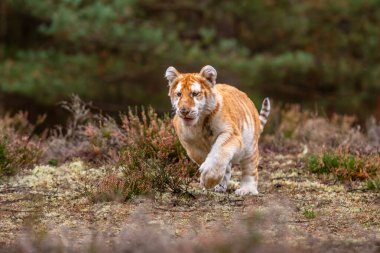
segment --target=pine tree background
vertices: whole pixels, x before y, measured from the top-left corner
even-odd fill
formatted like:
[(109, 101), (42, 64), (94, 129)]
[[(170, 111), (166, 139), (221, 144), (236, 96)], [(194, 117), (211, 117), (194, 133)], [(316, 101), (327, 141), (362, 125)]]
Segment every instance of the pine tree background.
[(380, 119), (380, 0), (341, 0), (337, 1), (319, 0), (255, 0), (221, 1), (211, 0), (201, 1), (177, 0), (173, 1), (155, 0), (45, 0), (1, 0), (0, 5), (0, 106), (2, 111), (21, 109), (48, 111), (59, 101), (74, 93), (79, 95), (105, 111), (114, 112), (125, 109), (129, 105), (151, 104), (160, 112), (170, 111), (170, 105), (163, 73), (171, 64), (181, 71), (199, 71), (204, 64), (212, 64), (218, 71), (218, 81), (235, 85), (247, 92), (256, 103), (260, 104), (262, 97), (270, 96), (276, 103), (299, 103), (306, 107), (319, 110), (327, 114), (333, 112), (357, 114), (364, 118), (374, 114)]

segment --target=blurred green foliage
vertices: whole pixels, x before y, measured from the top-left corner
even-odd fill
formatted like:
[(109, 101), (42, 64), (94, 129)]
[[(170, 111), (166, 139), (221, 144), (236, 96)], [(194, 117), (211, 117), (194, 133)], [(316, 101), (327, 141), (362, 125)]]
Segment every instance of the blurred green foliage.
[(37, 102), (50, 104), (60, 99), (66, 94), (75, 93), (99, 103), (123, 105), (130, 104), (151, 104), (157, 108), (169, 108), (169, 101), (166, 96), (166, 83), (162, 76), (167, 66), (174, 65), (181, 71), (198, 71), (204, 64), (211, 64), (218, 70), (220, 82), (229, 82), (248, 92), (254, 100), (266, 96), (285, 101), (319, 105), (342, 112), (359, 112), (364, 108), (367, 113), (380, 113), (380, 60), (380, 0), (317, 1), (311, 0), (260, 0), (219, 1), (213, 0), (197, 2), (186, 0), (165, 1), (161, 0), (66, 0), (59, 1), (47, 0), (5, 0), (2, 8), (7, 10), (7, 19), (2, 19), (4, 49), (0, 67), (0, 86), (3, 91), (20, 93), (36, 98)]

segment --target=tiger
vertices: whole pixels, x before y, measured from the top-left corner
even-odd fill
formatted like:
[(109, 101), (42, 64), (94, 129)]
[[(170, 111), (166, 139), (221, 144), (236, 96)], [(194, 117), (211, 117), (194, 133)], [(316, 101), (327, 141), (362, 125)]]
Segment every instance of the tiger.
[(181, 144), (190, 158), (199, 166), (200, 178), (200, 184), (203, 189), (213, 189), (218, 192), (226, 192), (231, 176), (231, 166), (239, 166), (242, 171), (240, 187), (235, 190), (235, 194), (240, 196), (249, 195), (257, 195), (259, 154), (258, 144), (259, 138), (267, 122), (271, 107), (269, 97), (263, 100), (260, 115), (254, 104), (245, 93), (230, 85), (216, 83), (217, 73), (214, 67), (208, 65), (203, 67), (199, 73), (181, 73), (171, 66), (166, 69), (165, 76), (169, 85), (169, 94), (174, 113), (172, 123)]

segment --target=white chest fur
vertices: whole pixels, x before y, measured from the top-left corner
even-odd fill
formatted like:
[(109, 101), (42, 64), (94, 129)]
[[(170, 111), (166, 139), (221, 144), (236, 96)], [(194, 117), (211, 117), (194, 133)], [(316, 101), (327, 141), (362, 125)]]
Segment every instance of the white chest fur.
[(192, 144), (193, 147), (198, 147), (203, 149), (207, 147), (209, 152), (212, 145), (215, 140), (215, 135), (213, 131), (209, 125), (201, 126), (203, 125), (195, 125), (197, 126), (185, 127), (182, 130), (182, 134), (181, 139), (187, 143)]

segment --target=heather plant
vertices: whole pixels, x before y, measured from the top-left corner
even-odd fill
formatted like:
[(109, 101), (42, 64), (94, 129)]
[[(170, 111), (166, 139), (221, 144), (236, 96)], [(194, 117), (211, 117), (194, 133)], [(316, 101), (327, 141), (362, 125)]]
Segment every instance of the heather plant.
[(306, 164), (310, 172), (322, 175), (332, 175), (340, 181), (344, 182), (349, 181), (363, 181), (366, 189), (374, 190), (378, 189), (378, 178), (380, 173), (379, 146), (380, 129), (379, 124), (374, 118), (370, 118), (367, 122), (365, 128), (361, 127), (356, 117), (345, 115), (338, 115), (334, 114), (329, 117), (301, 109), (300, 105), (289, 105), (282, 108), (274, 108), (270, 121), (274, 129), (273, 134), (263, 135), (261, 148), (265, 151), (275, 152), (283, 154), (296, 154), (301, 157), (305, 157)]
[(94, 113), (92, 107), (91, 103), (86, 103), (80, 99), (77, 95), (72, 95), (69, 100), (59, 103), (69, 114), (69, 118), (65, 127), (59, 126), (50, 131), (50, 136), (47, 141), (48, 148), (44, 154), (44, 162), (57, 164), (69, 161), (75, 158), (79, 158), (87, 162), (99, 165), (110, 163), (117, 160), (117, 150), (121, 148), (124, 139), (120, 128), (117, 124), (114, 119), (104, 116), (99, 113)]
[[(312, 173), (323, 174), (332, 174), (342, 181), (346, 181), (365, 180), (369, 182), (367, 183), (372, 185), (372, 182), (377, 182), (375, 181), (370, 181), (380, 174), (380, 159), (378, 155), (372, 155), (368, 156), (364, 155), (357, 155), (351, 154), (341, 150), (336, 150), (334, 151), (326, 152), (320, 155), (311, 154), (308, 159), (308, 164), (309, 168)], [(372, 188), (376, 188), (376, 183), (374, 183)]]
[(19, 112), (13, 116), (7, 115), (0, 119), (0, 128), (2, 129), (0, 133), (0, 180), (6, 176), (11, 176), (16, 174), (20, 171), (24, 169), (30, 168), (38, 162), (42, 153), (42, 145), (39, 139), (36, 139), (33, 133), (36, 126), (43, 122), (44, 117), (39, 117), (35, 125), (30, 123), (27, 118), (28, 117), (27, 113)]
[(116, 198), (126, 200), (136, 195), (152, 193), (153, 191), (162, 192), (169, 191), (173, 193), (183, 193), (187, 192), (188, 186), (196, 172), (195, 166), (189, 160), (186, 155), (175, 134), (170, 122), (170, 118), (166, 116), (160, 119), (152, 108), (146, 110), (143, 108), (139, 119), (136, 110), (129, 109), (128, 114), (121, 117), (122, 119), (124, 134), (122, 135), (125, 145), (121, 150), (118, 164), (122, 169), (119, 176), (114, 173), (109, 174), (100, 184), (100, 189), (95, 195), (95, 199), (102, 199), (107, 200)]
[(3, 136), (0, 139), (0, 180), (5, 176), (11, 176), (16, 174), (23, 169), (30, 168), (37, 163), (41, 154), (41, 148), (38, 143), (30, 143), (23, 139), (14, 139), (14, 136), (11, 137)]

